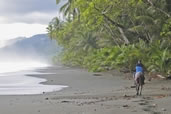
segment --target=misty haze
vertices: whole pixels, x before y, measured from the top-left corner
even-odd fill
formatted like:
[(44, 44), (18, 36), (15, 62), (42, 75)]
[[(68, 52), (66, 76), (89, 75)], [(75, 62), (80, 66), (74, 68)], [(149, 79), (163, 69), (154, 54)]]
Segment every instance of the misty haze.
[[(21, 67), (21, 69), (25, 68), (32, 66), (32, 64), (35, 64), (37, 68), (38, 66), (38, 64), (50, 64), (53, 56), (60, 52), (61, 48), (57, 45), (56, 41), (52, 40), (45, 34), (38, 34), (40, 35), (35, 35), (29, 38), (23, 37), (21, 37), (13, 39), (7, 41), (4, 47), (0, 48), (0, 62), (3, 67), (0, 70), (0, 72), (4, 72), (3, 70), (7, 70), (8, 72), (12, 71), (16, 71), (13, 69), (17, 69), (19, 70), (20, 68), (17, 67)], [(6, 66), (8, 66), (7, 69), (6, 68)]]
[(50, 39), (47, 35), (48, 34), (39, 34), (28, 38), (24, 37), (20, 37), (8, 40), (3, 47), (0, 48), (0, 95), (6, 95), (10, 94), (14, 95), (27, 94), (41, 94), (44, 92), (59, 90), (65, 86), (56, 86), (40, 85), (39, 83), (47, 81), (44, 79), (42, 79), (24, 76), (25, 75), (31, 74), (35, 74), (37, 73), (33, 71), (42, 68), (50, 67), (52, 63), (52, 58), (56, 55), (60, 53), (61, 49), (62, 48), (57, 45), (56, 41)]

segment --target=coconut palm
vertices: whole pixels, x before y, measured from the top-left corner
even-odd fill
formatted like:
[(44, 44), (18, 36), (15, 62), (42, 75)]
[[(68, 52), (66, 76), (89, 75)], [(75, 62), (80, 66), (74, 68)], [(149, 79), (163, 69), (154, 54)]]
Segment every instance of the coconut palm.
[[(74, 5), (75, 0), (69, 0), (60, 8), (60, 12), (62, 12), (66, 18), (68, 18), (70, 20), (74, 19), (79, 13), (78, 7), (77, 9)], [(58, 5), (61, 1), (62, 0), (56, 0), (56, 2)]]
[(49, 24), (47, 28), (48, 34), (50, 38), (55, 38), (56, 36), (56, 31), (60, 30), (62, 28), (63, 24), (56, 16), (55, 18), (53, 18), (51, 22)]

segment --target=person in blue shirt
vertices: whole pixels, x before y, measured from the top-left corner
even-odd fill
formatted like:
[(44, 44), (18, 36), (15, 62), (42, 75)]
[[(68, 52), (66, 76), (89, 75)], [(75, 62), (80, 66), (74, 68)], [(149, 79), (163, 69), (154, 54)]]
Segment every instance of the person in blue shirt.
[(135, 80), (135, 74), (140, 72), (142, 73), (143, 77), (143, 85), (144, 83), (145, 77), (144, 76), (144, 72), (145, 68), (141, 61), (142, 60), (138, 60), (138, 64), (137, 62), (135, 69), (135, 73), (134, 72), (133, 76)]

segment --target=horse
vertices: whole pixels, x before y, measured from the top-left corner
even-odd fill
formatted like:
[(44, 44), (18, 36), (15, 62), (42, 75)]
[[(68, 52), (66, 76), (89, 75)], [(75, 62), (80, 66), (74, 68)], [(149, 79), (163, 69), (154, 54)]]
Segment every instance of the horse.
[(135, 80), (136, 91), (136, 95), (141, 95), (143, 86), (144, 84), (144, 77), (142, 72), (137, 72), (136, 74), (135, 72), (134, 82)]

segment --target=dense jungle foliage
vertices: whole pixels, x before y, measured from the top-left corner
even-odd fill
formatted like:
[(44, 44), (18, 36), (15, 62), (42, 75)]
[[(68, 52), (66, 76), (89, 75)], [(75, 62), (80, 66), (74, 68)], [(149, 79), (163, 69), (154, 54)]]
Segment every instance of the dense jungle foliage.
[[(53, 39), (56, 39), (59, 44), (63, 47), (63, 51), (61, 54), (61, 61), (66, 64), (71, 65), (87, 68), (91, 71), (101, 71), (113, 69), (124, 68), (129, 69), (130, 71), (134, 69), (137, 60), (141, 59), (146, 68), (148, 72), (154, 72), (166, 74), (171, 74), (171, 0), (68, 0), (61, 5), (60, 11), (63, 15), (64, 19), (60, 19), (56, 17), (50, 22), (47, 28), (49, 36)], [(63, 0), (56, 0), (58, 5)]]

